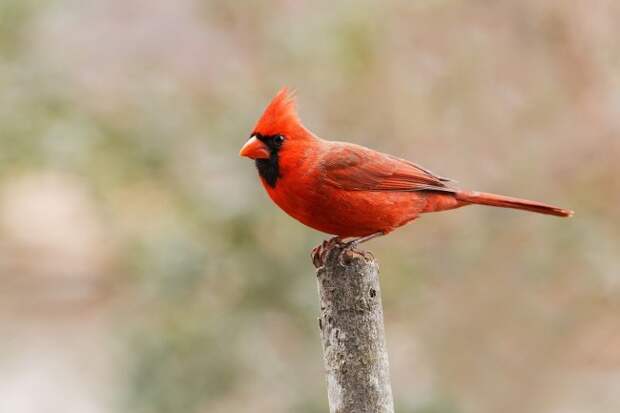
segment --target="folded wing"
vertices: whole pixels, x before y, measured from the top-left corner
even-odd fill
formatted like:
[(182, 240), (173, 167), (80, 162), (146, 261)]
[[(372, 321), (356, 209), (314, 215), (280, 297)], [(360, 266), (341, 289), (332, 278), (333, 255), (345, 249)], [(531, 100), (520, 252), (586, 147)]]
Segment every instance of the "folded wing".
[(337, 142), (331, 150), (327, 152), (321, 163), (321, 167), (325, 183), (344, 190), (357, 191), (396, 191), (407, 192), (428, 190), (455, 193), (455, 189), (446, 186), (445, 182), (449, 182), (449, 179), (438, 176), (427, 170), (409, 161), (368, 149), (357, 145)]

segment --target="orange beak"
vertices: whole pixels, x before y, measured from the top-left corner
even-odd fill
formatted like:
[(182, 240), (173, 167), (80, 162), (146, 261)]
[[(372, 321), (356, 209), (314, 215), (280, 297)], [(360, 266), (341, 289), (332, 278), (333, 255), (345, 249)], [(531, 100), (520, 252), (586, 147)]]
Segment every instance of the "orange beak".
[(240, 150), (240, 156), (249, 158), (254, 159), (267, 159), (270, 157), (270, 153), (266, 145), (259, 140), (253, 136), (246, 143)]

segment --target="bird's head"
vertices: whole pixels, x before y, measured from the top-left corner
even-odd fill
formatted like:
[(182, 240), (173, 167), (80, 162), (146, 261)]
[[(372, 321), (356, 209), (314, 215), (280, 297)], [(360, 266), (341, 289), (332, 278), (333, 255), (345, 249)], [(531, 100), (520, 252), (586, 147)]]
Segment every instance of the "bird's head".
[(316, 139), (301, 123), (296, 112), (296, 103), (293, 95), (286, 87), (281, 89), (268, 105), (256, 125), (248, 140), (240, 151), (240, 156), (254, 159), (260, 175), (269, 186), (274, 187), (281, 174), (282, 165), (281, 160), (292, 157), (303, 148), (309, 140)]

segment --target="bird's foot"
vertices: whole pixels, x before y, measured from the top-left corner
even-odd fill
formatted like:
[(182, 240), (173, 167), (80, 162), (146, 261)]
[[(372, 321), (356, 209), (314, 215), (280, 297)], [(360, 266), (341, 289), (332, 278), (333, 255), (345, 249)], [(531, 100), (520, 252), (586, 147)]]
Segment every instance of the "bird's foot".
[(311, 253), (311, 257), (312, 261), (316, 268), (323, 266), (328, 252), (333, 248), (337, 246), (341, 248), (346, 247), (348, 243), (343, 242), (343, 241), (340, 237), (336, 236), (324, 241), (319, 245), (313, 248)]
[[(377, 232), (367, 236), (355, 238), (345, 242), (338, 236), (324, 241), (312, 250), (311, 257), (316, 268), (323, 266), (328, 253), (332, 248), (337, 247), (343, 252), (350, 251), (354, 251), (358, 245), (385, 234), (384, 232)], [(368, 254), (372, 257), (372, 254), (368, 253)], [(366, 256), (366, 253), (362, 254)]]

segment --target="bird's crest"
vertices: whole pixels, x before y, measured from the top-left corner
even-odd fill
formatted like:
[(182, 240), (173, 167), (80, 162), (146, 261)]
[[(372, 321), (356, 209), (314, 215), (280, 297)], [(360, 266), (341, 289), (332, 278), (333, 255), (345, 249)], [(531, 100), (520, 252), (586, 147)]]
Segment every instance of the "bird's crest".
[(266, 108), (263, 114), (257, 123), (254, 129), (254, 133), (260, 134), (264, 136), (270, 136), (279, 134), (286, 135), (296, 135), (300, 130), (304, 130), (298, 117), (296, 109), (296, 103), (294, 93), (286, 87), (282, 87)]

